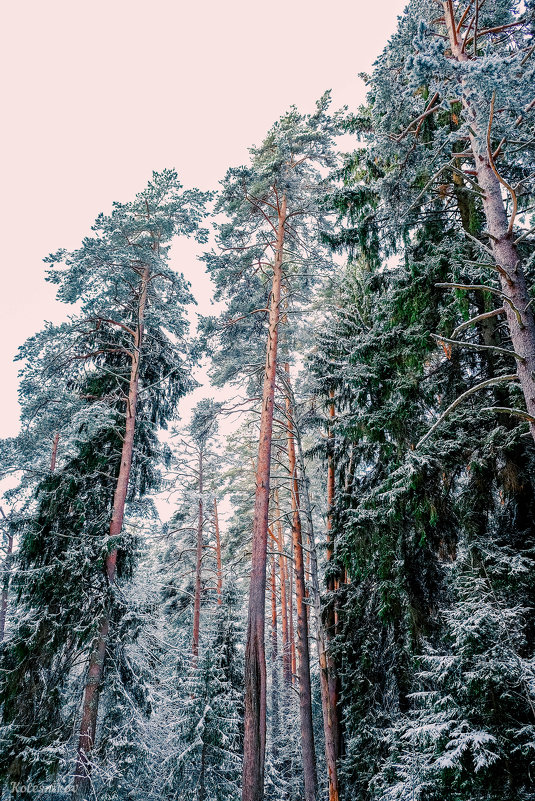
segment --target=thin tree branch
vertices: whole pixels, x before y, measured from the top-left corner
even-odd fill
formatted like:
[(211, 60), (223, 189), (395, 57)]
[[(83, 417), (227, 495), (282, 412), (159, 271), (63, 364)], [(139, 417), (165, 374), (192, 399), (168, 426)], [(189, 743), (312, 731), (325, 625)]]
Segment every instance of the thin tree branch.
[(497, 346), (485, 345), (452, 339), (451, 339), (432, 333), (431, 336), (440, 342), (453, 346), (459, 346), (469, 348), (467, 349), (493, 351), (501, 354), (510, 356), (524, 363), (526, 359), (515, 352), (504, 349)]
[(479, 322), (499, 315), (505, 313), (505, 308), (502, 306), (490, 312), (485, 313), (478, 315), (463, 323), (456, 328), (454, 330), (451, 335), (451, 339), (455, 339), (458, 334), (465, 329), (471, 325)]
[(466, 391), (453, 402), (438, 419), (425, 435), (419, 441), (414, 448), (417, 449), (429, 438), (451, 412), (466, 399), (480, 390), (493, 385), (504, 382), (514, 381), (518, 380), (518, 374), (506, 375), (492, 378), (484, 381)]

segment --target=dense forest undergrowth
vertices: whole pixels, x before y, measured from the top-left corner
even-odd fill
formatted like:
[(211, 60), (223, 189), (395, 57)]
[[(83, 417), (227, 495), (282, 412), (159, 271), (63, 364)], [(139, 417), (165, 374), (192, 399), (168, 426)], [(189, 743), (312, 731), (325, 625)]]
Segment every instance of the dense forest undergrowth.
[[(366, 81), (367, 104), (334, 112), (327, 92), (309, 115), (292, 108), (275, 123), (244, 166), (229, 169), (216, 192), (183, 188), (174, 169), (155, 173), (143, 192), (99, 216), (78, 249), (46, 257), (46, 278), (74, 311), (64, 324), (49, 323), (21, 346), (21, 433), (1, 443), (0, 475), (10, 482), (1, 505), (4, 558), (0, 607), (0, 777), (3, 799), (113, 801), (535, 801), (535, 320), (535, 6), (531, 0), (412, 0)], [(173, 267), (169, 250), (178, 237), (194, 237), (221, 313), (202, 316), (191, 331), (191, 287)], [(181, 399), (198, 387), (196, 368), (202, 359), (210, 363), (210, 382), (188, 420), (180, 420)], [(160, 498), (172, 497), (173, 517), (162, 523)]]

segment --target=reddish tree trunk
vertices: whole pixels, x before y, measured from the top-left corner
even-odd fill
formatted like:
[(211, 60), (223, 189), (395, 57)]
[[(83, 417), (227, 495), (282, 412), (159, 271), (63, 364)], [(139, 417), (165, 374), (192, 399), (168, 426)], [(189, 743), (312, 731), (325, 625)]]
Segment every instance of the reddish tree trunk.
[[(322, 613), (321, 595), (312, 511), (306, 478), (304, 479), (301, 499), (308, 523), (311, 573), (311, 586), (316, 625), (316, 638), (320, 670), (320, 680), (324, 733), (326, 763), (328, 774), (329, 801), (339, 801), (339, 792), (337, 763), (341, 750), (341, 730), (338, 716), (337, 701), (337, 694), (331, 693), (330, 687), (337, 689), (335, 666), (329, 652), (329, 637), (324, 625)], [(301, 467), (304, 477), (304, 461), (299, 431), (294, 429)], [(328, 489), (329, 507), (331, 507), (334, 499), (334, 481), (328, 479)], [(334, 407), (331, 406), (331, 417), (334, 416)], [(331, 471), (334, 465), (330, 462)], [(334, 471), (331, 474), (334, 480)]]
[[(308, 629), (308, 621), (301, 521), (299, 507), (299, 493), (293, 429), (293, 412), (289, 394), (286, 394), (286, 402), (288, 441), (288, 455), (291, 486), (292, 530), (295, 570), (297, 626), (298, 676), (299, 680), (300, 722), (305, 801), (315, 801), (317, 792), (317, 782), (312, 713), (312, 702)], [(290, 379), (289, 366), (286, 362), (285, 367), (288, 383)]]
[(244, 750), (242, 781), (242, 801), (264, 801), (264, 774), (266, 731), (266, 670), (264, 637), (267, 542), (273, 412), (276, 375), (284, 238), (286, 215), (286, 197), (283, 195), (278, 218), (276, 248), (273, 272), (269, 319), (257, 465), (252, 550), (252, 556), (244, 675), (245, 685)]
[(51, 457), (50, 472), (54, 472), (55, 471), (57, 456), (58, 445), (60, 436), (59, 432), (56, 432), (53, 442)]
[(278, 745), (280, 734), (279, 703), (279, 687), (278, 642), (277, 609), (276, 576), (275, 558), (273, 554), (271, 561), (271, 671), (271, 677), (272, 685), (271, 689), (272, 703), (272, 756), (275, 761), (278, 757)]
[[(113, 541), (121, 535), (129, 480), (132, 463), (141, 352), (148, 284), (150, 275), (149, 267), (145, 267), (140, 284), (138, 312), (138, 322), (133, 339), (131, 358), (131, 369), (126, 410), (125, 430), (119, 472), (115, 492), (109, 533), (112, 549), (107, 557), (105, 566), (108, 585), (114, 585), (118, 550)], [(92, 648), (84, 694), (74, 784), (74, 797), (77, 801), (89, 797), (91, 764), (90, 756), (95, 740), (99, 700), (110, 620), (110, 614), (108, 609), (102, 618), (99, 631)]]
[(289, 627), (290, 649), (291, 679), (292, 685), (296, 682), (297, 676), (297, 661), (295, 643), (294, 609), (294, 567), (293, 567), (295, 559), (293, 537), (290, 544), (292, 561), (289, 572)]
[(275, 499), (277, 522), (277, 528), (278, 536), (277, 541), (279, 553), (279, 576), (281, 599), (282, 648), (283, 673), (283, 677), (286, 687), (290, 686), (292, 682), (292, 671), (290, 647), (289, 628), (288, 615), (286, 561), (284, 554), (284, 533), (281, 518), (278, 489), (275, 489)]
[[(476, 106), (466, 78), (463, 82), (463, 103), (469, 124), (469, 136), (479, 186), (484, 194), (482, 200), (493, 257), (501, 269), (499, 273), (502, 292), (508, 297), (511, 303), (504, 304), (513, 350), (523, 358), (517, 361), (517, 373), (524, 397), (528, 413), (533, 419), (529, 421), (530, 431), (535, 441), (535, 320), (525, 277), (514, 241), (512, 226), (508, 219), (499, 178), (495, 170), (487, 140), (488, 119), (483, 119), (483, 110)], [(457, 33), (452, 0), (446, 0), (443, 4), (451, 51), (456, 61), (463, 62), (470, 60)]]
[(202, 579), (203, 539), (203, 503), (202, 499), (203, 485), (203, 456), (201, 447), (199, 454), (199, 492), (196, 555), (195, 587), (194, 594), (193, 634), (192, 641), (193, 665), (195, 669), (197, 664), (199, 651), (200, 619)]
[[(318, 612), (318, 648), (319, 654), (326, 758), (329, 780), (329, 801), (338, 801), (339, 795), (337, 769), (337, 761), (340, 755), (341, 745), (341, 731), (338, 712), (339, 682), (334, 661), (330, 654), (330, 638), (335, 629), (335, 607), (334, 602), (332, 598), (327, 608), (324, 627), (321, 617), (321, 606)], [(329, 446), (327, 474), (327, 561), (332, 560), (333, 550), (332, 525), (332, 512), (334, 501), (335, 483), (334, 460), (332, 450), (333, 429), (329, 428)], [(334, 577), (330, 576), (327, 581), (327, 588), (332, 594), (335, 589)], [(332, 422), (335, 415), (334, 403), (330, 403), (329, 414)], [(319, 582), (316, 578), (317, 590), (319, 596)], [(331, 392), (331, 398), (335, 395)]]
[(217, 504), (217, 500), (214, 496), (214, 521), (216, 544), (217, 577), (217, 601), (218, 605), (222, 605), (222, 592), (223, 582), (221, 545), (219, 524)]

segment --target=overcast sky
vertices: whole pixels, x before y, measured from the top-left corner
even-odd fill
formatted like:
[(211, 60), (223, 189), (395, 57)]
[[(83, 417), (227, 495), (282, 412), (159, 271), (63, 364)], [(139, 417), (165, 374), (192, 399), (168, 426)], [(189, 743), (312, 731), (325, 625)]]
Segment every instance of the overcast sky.
[[(328, 0), (290, 0), (259, 4), (242, 0), (185, 2), (165, 0), (142, 3), (137, 0), (34, 0), (4, 5), (1, 56), (3, 99), (1, 208), (3, 269), (0, 322), (1, 394), (0, 436), (12, 436), (18, 429), (17, 364), (12, 361), (19, 345), (47, 320), (61, 321), (71, 310), (54, 301), (54, 289), (44, 281), (43, 257), (61, 247), (76, 248), (100, 211), (109, 211), (113, 200), (128, 201), (144, 187), (152, 171), (174, 166), (186, 187), (215, 188), (229, 166), (245, 163), (249, 146), (259, 143), (272, 123), (293, 103), (303, 111), (312, 111), (316, 99), (327, 89), (333, 89), (333, 106), (357, 106), (364, 98), (364, 86), (357, 73), (368, 70), (395, 28), (397, 16), (403, 11), (404, 0)], [(176, 250), (175, 266), (190, 280), (201, 311), (209, 310), (210, 284), (195, 256), (200, 249), (191, 245)]]

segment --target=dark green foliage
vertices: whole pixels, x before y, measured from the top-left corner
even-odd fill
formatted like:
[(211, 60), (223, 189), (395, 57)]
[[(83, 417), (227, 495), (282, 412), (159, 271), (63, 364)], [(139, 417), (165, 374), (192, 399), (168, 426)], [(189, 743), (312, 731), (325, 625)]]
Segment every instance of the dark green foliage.
[[(183, 306), (192, 300), (183, 277), (171, 271), (166, 262), (171, 236), (180, 233), (205, 239), (206, 232), (198, 227), (207, 196), (195, 191), (183, 193), (174, 171), (163, 171), (132, 204), (116, 204), (110, 217), (100, 216), (94, 227), (95, 237), (85, 239), (81, 250), (48, 258), (50, 279), (59, 285), (58, 296), (66, 302), (79, 302), (82, 310), (66, 324), (47, 327), (23, 346), (20, 356), (27, 361), (22, 383), (23, 417), (31, 435), (60, 433), (57, 465), (53, 474), (42, 467), (20, 524), (20, 545), (14, 582), (18, 595), (18, 618), (3, 653), (3, 680), (0, 689), (5, 727), (0, 752), (0, 778), (36, 784), (51, 774), (69, 775), (73, 730), (80, 700), (80, 674), (105, 614), (111, 621), (105, 674), (107, 714), (101, 727), (105, 762), (108, 742), (121, 726), (121, 711), (130, 712), (126, 697), (141, 711), (144, 705), (125, 651), (125, 643), (134, 639), (138, 625), (129, 613), (122, 586), (132, 577), (138, 550), (137, 538), (126, 525), (118, 539), (109, 538), (110, 520), (121, 455), (131, 364), (130, 353), (138, 320), (140, 273), (148, 266), (152, 272), (144, 320), (133, 458), (128, 490), (129, 514), (145, 518), (153, 513), (143, 497), (160, 486), (159, 461), (167, 455), (156, 435), (176, 414), (179, 399), (192, 387), (190, 346), (185, 339), (187, 327)], [(14, 444), (13, 465), (26, 468), (28, 436), (25, 432)], [(116, 586), (109, 586), (105, 566), (107, 554), (118, 548)], [(58, 400), (67, 401), (60, 414), (55, 411)]]

